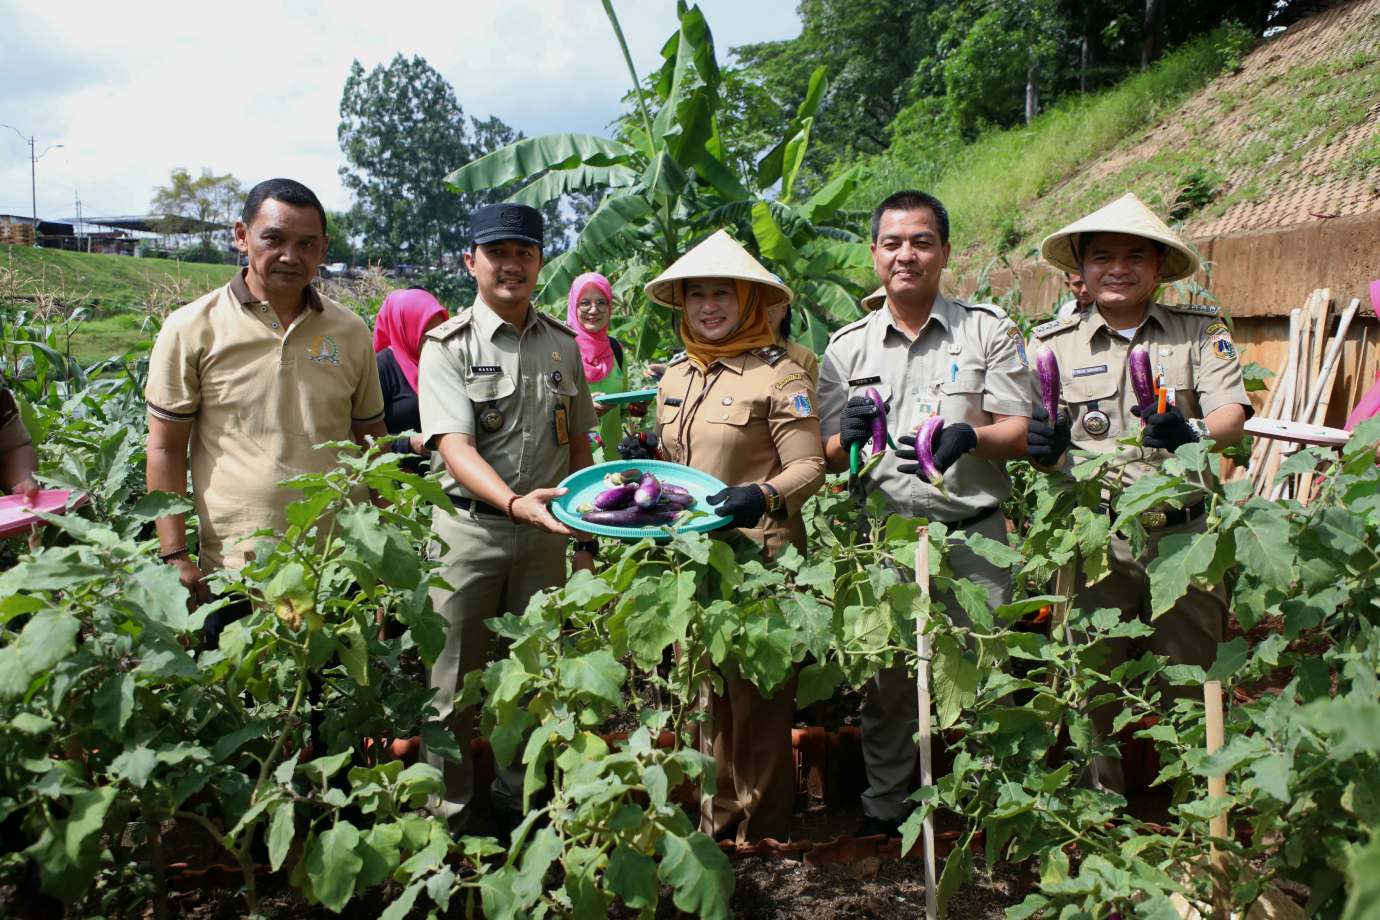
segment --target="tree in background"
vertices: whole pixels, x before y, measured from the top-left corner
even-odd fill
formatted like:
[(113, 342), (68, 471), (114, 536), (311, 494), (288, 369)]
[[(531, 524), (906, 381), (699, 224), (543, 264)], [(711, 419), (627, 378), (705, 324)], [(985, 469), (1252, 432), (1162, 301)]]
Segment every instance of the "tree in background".
[(230, 233), (246, 196), (239, 180), (229, 174), (217, 176), (208, 168), (203, 168), (199, 177), (193, 178), (185, 168), (171, 170), (169, 186), (155, 187), (150, 207), (151, 212), (163, 218), (154, 224), (157, 233), (167, 236), (185, 235), (192, 232), (200, 237), (203, 257), (210, 259), (213, 237), (220, 232)]

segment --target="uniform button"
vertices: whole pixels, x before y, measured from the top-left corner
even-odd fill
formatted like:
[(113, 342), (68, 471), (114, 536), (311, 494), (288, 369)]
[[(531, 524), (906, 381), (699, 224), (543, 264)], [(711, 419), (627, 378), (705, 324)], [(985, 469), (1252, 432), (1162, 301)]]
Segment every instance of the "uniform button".
[(1178, 378), (1176, 382), (1176, 385), (1181, 386), (1185, 383), (1184, 382), (1183, 378)]
[(730, 417), (728, 413), (726, 413), (722, 415), (722, 419), (724, 420), (728, 420), (729, 418)]
[(912, 394), (917, 394), (919, 393), (919, 389), (919, 387), (912, 388)]
[(276, 328), (280, 327), (278, 323), (272, 323), (272, 328), (276, 329)]
[(1093, 391), (1092, 390), (1090, 387), (1086, 389), (1086, 395), (1087, 395), (1091, 396)]
[(721, 403), (725, 406), (730, 406), (733, 402), (733, 397), (724, 397)]
[(261, 312), (265, 312), (267, 311), (267, 307), (265, 306), (261, 306)]

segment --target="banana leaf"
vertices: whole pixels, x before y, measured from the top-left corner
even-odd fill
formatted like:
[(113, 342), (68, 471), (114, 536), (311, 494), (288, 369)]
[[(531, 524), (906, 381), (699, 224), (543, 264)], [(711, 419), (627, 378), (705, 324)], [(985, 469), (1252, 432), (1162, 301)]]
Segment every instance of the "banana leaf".
[(621, 142), (589, 135), (572, 133), (548, 135), (520, 140), (461, 167), (448, 175), (445, 180), (447, 187), (456, 192), (477, 191), (500, 187), (510, 182), (528, 178), (544, 171), (573, 169), (582, 164), (588, 166), (611, 166), (624, 163), (638, 151)]

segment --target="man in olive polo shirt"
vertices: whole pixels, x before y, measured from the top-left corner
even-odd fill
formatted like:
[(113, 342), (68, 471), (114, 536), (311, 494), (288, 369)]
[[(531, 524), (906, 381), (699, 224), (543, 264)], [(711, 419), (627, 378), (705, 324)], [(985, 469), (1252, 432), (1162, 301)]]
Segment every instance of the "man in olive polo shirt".
[[(189, 452), (194, 499), (201, 528), (197, 561), (188, 554), (184, 515), (172, 515), (156, 521), (164, 560), (177, 568), (184, 584), (199, 602), (208, 599), (203, 577), (221, 567), (242, 568), (249, 545), (237, 542), (259, 528), (286, 529), (285, 506), (301, 497), (300, 491), (280, 488), (279, 483), (303, 474), (325, 472), (337, 466), (336, 452), (314, 446), (327, 441), (386, 437), (382, 397), (370, 332), (362, 318), (309, 287), (327, 248), (325, 212), (314, 194), (306, 186), (284, 178), (259, 183), (248, 195), (234, 234), (239, 251), (248, 256), (248, 265), (225, 286), (171, 313), (152, 349), (146, 394), (149, 411), (147, 481), (149, 488), (185, 495)], [(246, 609), (224, 616), (211, 615), (206, 622), (207, 648), (217, 647), (220, 630)]]
[[(566, 544), (575, 536), (574, 568), (592, 570), (596, 546), (588, 535), (572, 531), (553, 517), (546, 503), (564, 492), (556, 487), (568, 475), (593, 463), (587, 431), (598, 423), (573, 329), (530, 305), (542, 263), (543, 222), (540, 212), (525, 205), (487, 205), (474, 213), (471, 250), (464, 262), (479, 286), (475, 305), (427, 333), (419, 364), (419, 402), (425, 446), (444, 457), (446, 472), (441, 482), (457, 509), (457, 515), (434, 514), (432, 556), (443, 563), (438, 573), (453, 590), (431, 589), (433, 605), (450, 623), (445, 647), (429, 674), (439, 716), (448, 720), (462, 751), (468, 756), (474, 710), (454, 711), (453, 701), (465, 674), (486, 664), (492, 635), (484, 621), (510, 613), (521, 614), (534, 593), (566, 583)], [(427, 761), (443, 770), (445, 790), (432, 809), (458, 832), (469, 821), (474, 769), (468, 759), (458, 766), (426, 751)], [(492, 788), (499, 836), (516, 824), (525, 774), (519, 753), (512, 764), (497, 769)]]

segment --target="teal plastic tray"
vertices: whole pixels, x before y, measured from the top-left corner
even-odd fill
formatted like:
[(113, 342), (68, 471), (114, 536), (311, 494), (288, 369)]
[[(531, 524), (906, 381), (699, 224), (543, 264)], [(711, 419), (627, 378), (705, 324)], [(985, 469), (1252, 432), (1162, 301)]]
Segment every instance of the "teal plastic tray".
[(599, 493), (609, 488), (603, 477), (607, 474), (631, 468), (653, 473), (659, 480), (684, 487), (698, 501), (694, 511), (705, 511), (706, 515), (683, 524), (672, 525), (676, 530), (696, 532), (708, 532), (729, 523), (730, 518), (713, 514), (705, 499), (727, 487), (714, 477), (692, 468), (664, 461), (617, 461), (593, 465), (568, 476), (560, 485), (568, 490), (566, 494), (554, 500), (551, 505), (552, 515), (569, 526), (600, 536), (634, 541), (646, 538), (669, 539), (669, 535), (660, 527), (622, 527), (585, 523), (575, 509), (584, 503), (591, 503)]
[(634, 391), (600, 395), (593, 397), (594, 402), (606, 405), (620, 405), (635, 402), (655, 400), (658, 390), (655, 388)]

